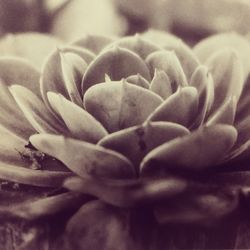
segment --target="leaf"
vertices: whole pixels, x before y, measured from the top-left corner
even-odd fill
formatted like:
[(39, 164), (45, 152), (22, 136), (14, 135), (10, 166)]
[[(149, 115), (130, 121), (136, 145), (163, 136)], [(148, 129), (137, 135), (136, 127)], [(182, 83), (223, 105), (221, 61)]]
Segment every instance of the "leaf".
[(99, 55), (95, 59), (88, 67), (83, 79), (82, 84), (82, 89), (84, 94), (87, 89), (94, 85), (105, 81), (105, 73), (114, 81), (118, 80), (118, 81), (131, 75), (139, 74), (147, 80), (150, 80), (150, 76), (146, 65), (144, 61), (137, 55), (135, 53), (123, 48), (115, 47), (117, 48), (113, 48), (105, 50)]
[(149, 30), (142, 35), (143, 38), (152, 42), (158, 46), (170, 51), (174, 51), (178, 58), (188, 80), (190, 79), (194, 71), (199, 64), (199, 62), (192, 50), (179, 38), (169, 33), (161, 31), (153, 30)]
[(32, 63), (37, 69), (40, 69), (45, 59), (52, 50), (58, 46), (63, 44), (63, 42), (56, 38), (52, 36), (43, 34), (35, 33), (29, 32), (31, 33), (27, 33), (12, 35), (7, 35), (0, 40), (0, 51), (1, 55), (9, 56), (13, 56), (20, 57), (26, 59)]
[(64, 97), (62, 95), (51, 92), (48, 92), (48, 99), (53, 110), (65, 123), (69, 131), (71, 136), (77, 139), (82, 140), (89, 142), (96, 143), (102, 138), (107, 135), (107, 132), (103, 126), (93, 117), (86, 111), (75, 104), (69, 101)]
[(170, 176), (170, 177), (162, 179), (148, 179), (140, 180), (140, 179), (120, 181), (101, 180), (90, 178), (81, 178), (75, 177), (69, 178), (64, 182), (64, 186), (70, 190), (77, 192), (94, 196), (107, 203), (115, 206), (124, 208), (133, 207), (141, 205), (152, 204), (157, 203), (163, 200), (170, 200), (176, 197), (184, 192), (187, 188), (187, 184), (184, 180)]
[(102, 146), (116, 151), (124, 155), (134, 163), (134, 165), (139, 166), (141, 161), (146, 154), (153, 149), (158, 146), (177, 137), (181, 137), (190, 133), (185, 127), (178, 124), (171, 123), (165, 122), (148, 122), (141, 125), (132, 127), (115, 132), (108, 135), (103, 138), (98, 144)]
[(242, 65), (240, 60), (235, 52), (229, 49), (225, 49), (216, 53), (208, 59), (206, 63), (213, 77), (214, 81), (215, 96), (213, 105), (212, 110), (213, 111), (220, 107), (230, 96), (236, 96), (236, 103), (240, 97), (243, 87), (244, 82), (243, 75)]
[(14, 85), (9, 88), (11, 93), (27, 119), (34, 128), (34, 129), (40, 133), (56, 133), (54, 134), (61, 133), (67, 133), (63, 127), (58, 124), (57, 119), (56, 121), (54, 117), (46, 107), (42, 101), (42, 100), (29, 90), (19, 85)]
[(188, 127), (194, 119), (196, 117), (198, 109), (198, 97), (197, 90), (193, 87), (183, 87), (185, 88), (180, 88), (177, 92), (167, 98), (161, 105), (156, 108), (148, 118), (148, 120), (153, 121), (165, 121), (177, 123), (182, 125)]
[(92, 144), (86, 142), (55, 135), (47, 134), (35, 135), (30, 138), (30, 141), (35, 148), (59, 160), (64, 163), (67, 167), (78, 175), (83, 177), (85, 176), (89, 176), (111, 178), (133, 178), (135, 174), (134, 168), (130, 161), (122, 155), (114, 151), (103, 148), (103, 147)]
[(150, 90), (162, 97), (164, 99), (168, 98), (171, 94), (173, 94), (171, 83), (171, 82), (167, 74), (162, 70), (160, 70), (156, 68), (154, 74), (154, 76), (151, 82), (150, 86)]
[(85, 93), (84, 98), (84, 105), (87, 111), (95, 117), (109, 132), (113, 132), (122, 129), (143, 123), (156, 107), (160, 105), (162, 101), (160, 97), (147, 89), (136, 86), (125, 81), (117, 82), (104, 83), (98, 84), (92, 87)]
[(235, 128), (229, 125), (216, 125), (208, 127), (202, 127), (199, 129), (184, 137), (175, 139), (160, 146), (151, 151), (143, 160), (141, 164), (141, 171), (142, 175), (147, 175), (160, 169), (164, 171), (179, 168), (195, 171), (204, 171), (204, 169), (210, 168), (215, 166), (225, 157), (236, 141), (237, 137), (237, 132)]
[(153, 52), (161, 49), (161, 48), (156, 46), (155, 44), (150, 42), (146, 40), (140, 35), (137, 34), (133, 36), (128, 36), (121, 38), (107, 46), (110, 47), (116, 47), (125, 48), (131, 51), (132, 51), (138, 55), (143, 59), (146, 59), (147, 56)]
[(248, 55), (250, 52), (250, 45), (246, 38), (239, 34), (232, 32), (231, 33), (227, 33), (217, 34), (209, 37), (205, 39), (200, 42), (194, 47), (194, 51), (195, 53), (203, 63), (207, 61), (208, 58), (212, 56), (216, 53), (227, 48), (233, 49), (237, 54), (240, 59), (241, 63), (243, 64), (244, 72), (244, 78), (247, 76), (250, 71), (250, 59)]
[(155, 69), (161, 70), (165, 72), (169, 78), (171, 85), (173, 91), (177, 91), (178, 87), (183, 87), (188, 85), (186, 77), (181, 65), (175, 53), (171, 51), (158, 51), (151, 54), (147, 57), (146, 61), (150, 70), (151, 75), (153, 76), (155, 71)]
[(126, 81), (129, 83), (131, 83), (144, 88), (149, 89), (149, 85), (150, 86), (148, 81), (143, 77), (139, 74), (135, 75), (132, 75), (126, 78)]

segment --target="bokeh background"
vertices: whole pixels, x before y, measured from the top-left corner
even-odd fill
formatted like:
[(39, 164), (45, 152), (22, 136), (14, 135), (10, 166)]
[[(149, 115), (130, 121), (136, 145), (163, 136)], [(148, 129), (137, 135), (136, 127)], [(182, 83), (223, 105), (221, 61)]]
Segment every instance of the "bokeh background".
[(119, 36), (140, 32), (146, 29), (151, 28), (166, 30), (174, 33), (180, 36), (191, 44), (202, 38), (214, 33), (228, 31), (235, 31), (249, 36), (250, 28), (250, 0), (244, 0), (153, 0), (57, 0), (0, 0), (0, 35), (10, 32), (36, 31), (50, 33), (58, 37), (68, 41), (76, 39), (86, 33), (92, 33)]

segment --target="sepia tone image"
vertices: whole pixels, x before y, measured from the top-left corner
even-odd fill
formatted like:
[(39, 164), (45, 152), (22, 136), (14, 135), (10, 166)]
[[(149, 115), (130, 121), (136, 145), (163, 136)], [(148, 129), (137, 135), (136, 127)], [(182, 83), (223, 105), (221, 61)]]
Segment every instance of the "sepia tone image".
[(0, 0), (0, 250), (161, 250), (250, 249), (250, 0), (56, 0)]

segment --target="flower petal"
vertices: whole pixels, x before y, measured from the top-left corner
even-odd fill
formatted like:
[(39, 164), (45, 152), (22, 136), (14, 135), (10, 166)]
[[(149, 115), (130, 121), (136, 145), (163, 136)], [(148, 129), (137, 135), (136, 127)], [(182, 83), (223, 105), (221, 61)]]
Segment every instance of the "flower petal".
[(227, 125), (217, 125), (209, 127), (202, 127), (198, 130), (184, 137), (175, 139), (160, 146), (151, 151), (143, 160), (141, 167), (142, 174), (147, 175), (153, 171), (157, 171), (157, 165), (164, 170), (182, 168), (190, 170), (201, 171), (207, 168), (212, 167), (225, 157), (226, 153), (231, 149), (235, 142), (237, 137), (237, 132), (234, 127)]
[(159, 96), (144, 88), (139, 87), (124, 81), (119, 82), (115, 82), (105, 83), (98, 84), (92, 87), (85, 93), (84, 98), (84, 105), (87, 111), (93, 115), (96, 119), (100, 121), (103, 125), (109, 132), (113, 132), (125, 128), (143, 123), (146, 119), (152, 112), (155, 108), (161, 104), (162, 100)]
[(135, 53), (123, 48), (116, 47), (111, 49), (106, 50), (97, 57), (89, 66), (83, 78), (82, 87), (83, 93), (90, 87), (95, 84), (100, 83), (105, 81), (105, 74), (109, 75), (110, 78), (114, 81), (118, 80), (118, 81), (131, 75), (139, 74), (146, 79), (150, 81), (150, 75), (147, 67), (144, 61), (137, 55)]
[(54, 111), (58, 116), (62, 118), (68, 129), (72, 137), (89, 142), (96, 143), (102, 138), (107, 135), (107, 132), (101, 124), (93, 117), (86, 111), (75, 104), (71, 102), (61, 95), (52, 92), (48, 92), (48, 99), (50, 104)]
[[(216, 222), (221, 218), (233, 212), (237, 208), (238, 204), (238, 197), (236, 194), (229, 191), (214, 192), (203, 194), (196, 194), (185, 196), (178, 200), (171, 203), (167, 203), (163, 205), (156, 206), (154, 213), (156, 218), (159, 223), (165, 223), (163, 224), (172, 223), (198, 223), (199, 225), (202, 223), (206, 223), (210, 224)], [(184, 209), (183, 204), (186, 204)]]
[(168, 76), (163, 70), (158, 70), (156, 67), (154, 74), (154, 76), (151, 82), (150, 86), (150, 90), (162, 97), (164, 99), (166, 99), (168, 97), (172, 94), (173, 94), (171, 83), (171, 82)]
[(149, 55), (146, 60), (152, 76), (154, 75), (155, 69), (163, 70), (168, 76), (170, 80), (173, 91), (176, 91), (179, 86), (183, 87), (188, 85), (186, 77), (179, 60), (176, 55), (173, 51), (158, 51)]
[(189, 131), (184, 127), (178, 124), (171, 123), (165, 122), (147, 122), (145, 124), (125, 129), (108, 135), (101, 140), (98, 144), (106, 148), (108, 148), (118, 152), (124, 155), (134, 163), (134, 165), (138, 166), (145, 155), (150, 151), (156, 147), (160, 145), (177, 137), (180, 137), (189, 134)]
[(58, 122), (50, 112), (45, 106), (41, 99), (39, 98), (29, 90), (24, 87), (18, 85), (14, 85), (10, 87), (10, 91), (19, 106), (27, 119), (34, 128), (36, 130), (40, 133), (48, 132), (55, 133), (64, 132), (64, 129), (58, 123)]
[(173, 50), (176, 54), (179, 60), (187, 78), (189, 80), (194, 71), (199, 64), (198, 60), (190, 48), (179, 38), (169, 33), (153, 30), (149, 30), (142, 35), (142, 37), (167, 50)]
[[(231, 96), (235, 96), (237, 103), (243, 88), (244, 81), (243, 76), (243, 71), (241, 62), (234, 51), (227, 49), (222, 50), (216, 53), (207, 60), (206, 63), (212, 75), (214, 80), (215, 94), (214, 104), (212, 108), (214, 110), (221, 106), (227, 98)], [(220, 67), (217, 66), (220, 65)]]
[(208, 118), (206, 125), (209, 126), (217, 124), (224, 124), (233, 125), (235, 117), (237, 103), (236, 102), (236, 97), (232, 97), (227, 99), (223, 105), (222, 106)]
[(120, 207), (132, 207), (136, 205), (149, 204), (159, 201), (171, 199), (176, 196), (184, 192), (187, 188), (187, 184), (184, 180), (174, 177), (170, 177), (162, 179), (146, 179), (142, 180), (138, 179), (113, 182), (109, 180), (99, 180), (91, 178), (82, 178), (76, 177), (68, 178), (64, 183), (64, 187), (65, 187), (73, 191), (79, 192), (84, 194), (88, 194), (92, 195), (109, 204)]
[(86, 35), (85, 37), (81, 38), (72, 44), (80, 47), (85, 48), (96, 54), (98, 54), (103, 48), (115, 40), (111, 37), (99, 35)]
[(126, 78), (126, 81), (129, 83), (135, 84), (135, 85), (143, 87), (147, 89), (149, 89), (149, 82), (143, 77), (139, 74), (135, 75), (132, 75)]
[(65, 193), (50, 197), (48, 197), (30, 202), (24, 202), (12, 207), (7, 209), (3, 207), (0, 210), (1, 220), (5, 217), (8, 219), (13, 218), (17, 218), (31, 221), (39, 219), (42, 217), (46, 217), (54, 215), (70, 209), (75, 208), (75, 209), (84, 203), (88, 199), (82, 195), (70, 192)]
[(61, 136), (46, 134), (40, 135), (35, 135), (30, 138), (32, 145), (39, 150), (59, 160), (65, 164), (68, 168), (80, 176), (87, 176), (89, 175), (98, 177), (117, 178), (131, 178), (135, 175), (134, 168), (128, 159), (114, 151), (103, 148), (103, 147), (92, 144), (86, 142), (68, 138)]
[(144, 59), (150, 54), (155, 51), (160, 50), (161, 48), (156, 46), (155, 44), (143, 39), (144, 38), (140, 36), (142, 35), (135, 34), (137, 35), (124, 37), (110, 44), (108, 47), (116, 47), (125, 48), (136, 53), (138, 55), (143, 59)]
[(51, 36), (37, 33), (24, 33), (22, 34), (10, 35), (4, 36), (0, 41), (0, 53), (2, 56), (4, 55), (21, 57), (29, 60), (34, 64), (36, 68), (40, 69), (44, 61), (47, 56), (55, 47), (63, 44), (63, 42)]
[(248, 40), (244, 37), (239, 34), (235, 33), (231, 33), (217, 34), (209, 37), (203, 40), (194, 47), (194, 51), (201, 61), (204, 62), (212, 55), (225, 48), (230, 48), (236, 51), (243, 65), (244, 69), (244, 73), (245, 77), (247, 76), (250, 70), (250, 59), (248, 55), (250, 54), (250, 45)]
[(188, 126), (190, 125), (197, 113), (198, 109), (198, 95), (197, 90), (193, 87), (185, 87), (180, 89), (164, 101), (148, 118), (148, 120), (153, 121), (165, 121), (177, 123), (187, 127)]

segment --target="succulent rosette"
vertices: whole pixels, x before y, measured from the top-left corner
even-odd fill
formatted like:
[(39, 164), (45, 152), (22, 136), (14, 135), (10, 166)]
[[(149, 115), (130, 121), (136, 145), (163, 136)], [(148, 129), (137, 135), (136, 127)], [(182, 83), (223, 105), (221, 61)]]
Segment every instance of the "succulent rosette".
[[(162, 229), (174, 224), (209, 225), (237, 212), (247, 198), (250, 182), (247, 161), (249, 157), (250, 132), (249, 86), (248, 75), (250, 68), (250, 61), (246, 51), (250, 52), (250, 46), (247, 40), (237, 34), (226, 34), (213, 36), (197, 44), (193, 50), (176, 37), (163, 32), (149, 31), (143, 34), (118, 39), (98, 36), (87, 36), (67, 46), (57, 48), (47, 58), (40, 73), (27, 62), (17, 58), (0, 58), (1, 95), (0, 116), (1, 126), (0, 175), (1, 179), (25, 185), (42, 187), (57, 191), (52, 195), (19, 204), (7, 210), (3, 209), (2, 214), (7, 217), (12, 216), (28, 219), (34, 219), (59, 213), (73, 207), (78, 210), (67, 223), (67, 230), (69, 249), (163, 249), (163, 239), (159, 239)], [(168, 232), (164, 237), (171, 238)], [(67, 190), (60, 190), (62, 186)]]

